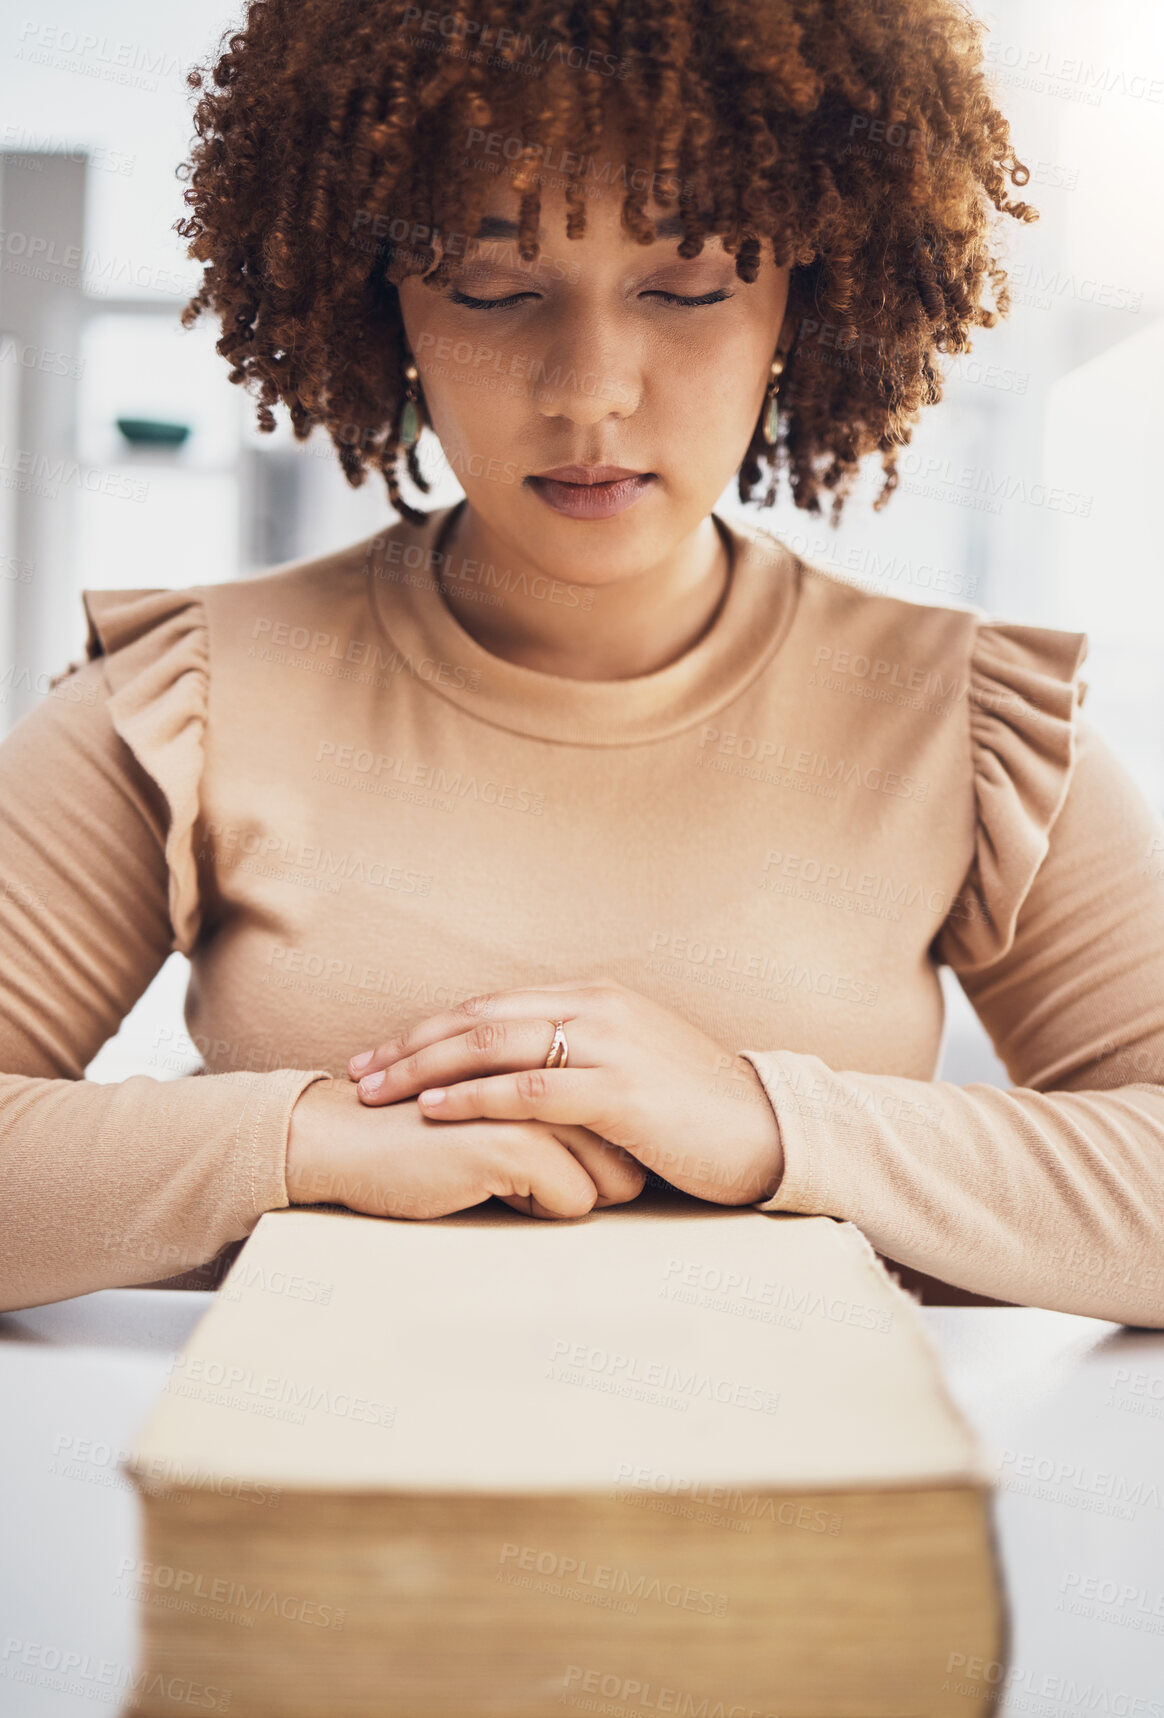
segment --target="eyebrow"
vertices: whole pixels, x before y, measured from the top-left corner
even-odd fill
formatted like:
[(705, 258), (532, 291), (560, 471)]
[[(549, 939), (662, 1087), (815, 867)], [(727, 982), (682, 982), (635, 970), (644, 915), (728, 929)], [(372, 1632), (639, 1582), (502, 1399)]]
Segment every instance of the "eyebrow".
[[(518, 223), (506, 217), (488, 214), (482, 217), (481, 225), (476, 237), (480, 239), (515, 239), (519, 232)], [(657, 223), (657, 239), (682, 237), (685, 231), (683, 216), (677, 211), (659, 219)], [(539, 228), (536, 235), (539, 244), (546, 242), (548, 236), (544, 228)]]

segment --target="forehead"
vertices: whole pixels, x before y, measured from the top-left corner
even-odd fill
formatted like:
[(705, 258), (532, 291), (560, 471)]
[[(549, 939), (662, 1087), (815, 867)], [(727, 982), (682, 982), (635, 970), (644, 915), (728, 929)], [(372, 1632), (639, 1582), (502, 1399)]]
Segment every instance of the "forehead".
[[(515, 181), (525, 172), (525, 190), (537, 192), (539, 223), (535, 237), (542, 246), (564, 231), (567, 213), (566, 190), (571, 179), (581, 193), (588, 237), (604, 231), (632, 247), (638, 243), (622, 223), (622, 212), (628, 193), (634, 194), (645, 215), (654, 223), (658, 241), (674, 242), (684, 236), (685, 226), (680, 204), (695, 192), (676, 170), (657, 166), (659, 138), (651, 129), (649, 114), (641, 131), (633, 131), (623, 93), (616, 86), (602, 92), (602, 116), (596, 144), (585, 148), (586, 129), (578, 106), (572, 102), (563, 122), (545, 141), (536, 141), (538, 127), (530, 112), (531, 91), (507, 110), (499, 103), (490, 126), (464, 126), (449, 140), (454, 152), (446, 165), (446, 182), (485, 181), (472, 192), (472, 202), (483, 211), (476, 236), (481, 243), (517, 240), (521, 197)], [(715, 219), (710, 208), (700, 211), (705, 232)], [(436, 203), (440, 203), (440, 175), (435, 177)], [(705, 190), (698, 200), (708, 202)]]

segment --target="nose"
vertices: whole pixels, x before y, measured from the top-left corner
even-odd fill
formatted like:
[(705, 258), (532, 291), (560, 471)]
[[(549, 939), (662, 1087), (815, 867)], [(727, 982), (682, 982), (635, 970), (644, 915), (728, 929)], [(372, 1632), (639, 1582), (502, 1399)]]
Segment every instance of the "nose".
[(609, 416), (630, 417), (640, 404), (642, 387), (639, 356), (633, 342), (622, 344), (610, 338), (594, 321), (577, 320), (571, 329), (561, 328), (532, 358), (530, 369), (531, 396), (545, 418), (561, 417), (580, 425), (596, 424)]

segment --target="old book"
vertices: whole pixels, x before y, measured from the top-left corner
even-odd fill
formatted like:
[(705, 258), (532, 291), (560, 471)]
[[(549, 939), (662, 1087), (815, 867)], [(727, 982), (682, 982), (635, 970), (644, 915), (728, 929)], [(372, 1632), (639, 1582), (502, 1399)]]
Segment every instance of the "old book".
[(965, 1718), (990, 1704), (987, 1681), (969, 1682), (966, 1666), (1003, 1667), (1004, 1609), (992, 1531), (989, 1469), (948, 1395), (915, 1302), (889, 1277), (859, 1230), (828, 1218), (773, 1215), (657, 1192), (570, 1223), (530, 1220), (497, 1203), (434, 1222), (380, 1220), (317, 1207), (264, 1215), (180, 1357), (127, 1465), (145, 1499), (142, 1554), (124, 1574), (139, 1596), (144, 1639), (134, 1714), (147, 1718), (174, 1710), (174, 1689), (237, 1718), (540, 1718), (564, 1712), (697, 1718)]

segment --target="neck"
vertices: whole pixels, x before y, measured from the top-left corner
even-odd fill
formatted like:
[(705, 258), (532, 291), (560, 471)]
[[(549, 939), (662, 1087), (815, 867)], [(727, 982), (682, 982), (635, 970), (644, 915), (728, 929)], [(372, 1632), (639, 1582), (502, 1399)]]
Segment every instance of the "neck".
[[(632, 575), (603, 584), (570, 585), (557, 567), (539, 565), (517, 545), (495, 533), (466, 502), (444, 532), (437, 576), (443, 601), (463, 629), (489, 653), (529, 669), (569, 679), (611, 681), (649, 675), (687, 652), (711, 626), (726, 594), (730, 572), (730, 552), (710, 514), (679, 546), (657, 562)], [(487, 606), (479, 600), (480, 583), (460, 574), (465, 562), (506, 567), (509, 575), (499, 591), (500, 603)], [(551, 601), (538, 589), (554, 590), (571, 593), (569, 601)]]

